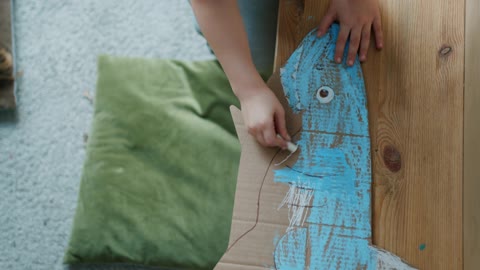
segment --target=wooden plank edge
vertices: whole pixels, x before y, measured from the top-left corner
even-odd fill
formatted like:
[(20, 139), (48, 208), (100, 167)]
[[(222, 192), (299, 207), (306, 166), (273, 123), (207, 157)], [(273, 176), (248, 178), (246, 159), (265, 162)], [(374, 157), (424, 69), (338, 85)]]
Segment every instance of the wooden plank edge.
[(464, 173), (463, 186), (464, 190), (463, 203), (463, 219), (464, 270), (473, 270), (480, 269), (480, 169), (479, 165), (480, 157), (480, 78), (479, 74), (480, 70), (480, 54), (477, 49), (480, 48), (480, 2), (477, 0), (466, 0), (465, 25), (465, 62), (464, 107)]

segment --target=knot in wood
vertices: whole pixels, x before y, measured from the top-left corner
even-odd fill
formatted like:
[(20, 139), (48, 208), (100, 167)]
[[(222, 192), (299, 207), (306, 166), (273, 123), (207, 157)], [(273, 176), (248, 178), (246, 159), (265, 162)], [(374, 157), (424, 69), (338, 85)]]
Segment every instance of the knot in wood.
[(394, 146), (388, 145), (384, 148), (383, 153), (383, 159), (386, 167), (392, 172), (398, 172), (401, 168), (402, 164), (401, 163), (401, 157), (400, 153)]
[(450, 54), (453, 50), (453, 48), (447, 45), (445, 45), (440, 48), (439, 53), (441, 57), (444, 57)]

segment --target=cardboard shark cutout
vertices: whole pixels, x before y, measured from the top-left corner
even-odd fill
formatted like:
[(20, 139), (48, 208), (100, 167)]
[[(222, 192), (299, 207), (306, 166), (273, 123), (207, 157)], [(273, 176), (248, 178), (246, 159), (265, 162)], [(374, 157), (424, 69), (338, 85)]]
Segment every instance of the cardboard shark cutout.
[(361, 67), (357, 60), (352, 68), (334, 63), (333, 58), (339, 27), (335, 23), (324, 37), (317, 39), (315, 31), (308, 34), (278, 74), (274, 74), (268, 84), (285, 107), (289, 132), (300, 149), (284, 164), (274, 167), (288, 154), (276, 149), (266, 149), (257, 144), (254, 138), (248, 135), (239, 110), (232, 107), (232, 114), (242, 146), (242, 150), (229, 247), (216, 269), (275, 269), (279, 270), (374, 269), (414, 269), (396, 256), (371, 244), (371, 174), (370, 141), (368, 123), (367, 100)]

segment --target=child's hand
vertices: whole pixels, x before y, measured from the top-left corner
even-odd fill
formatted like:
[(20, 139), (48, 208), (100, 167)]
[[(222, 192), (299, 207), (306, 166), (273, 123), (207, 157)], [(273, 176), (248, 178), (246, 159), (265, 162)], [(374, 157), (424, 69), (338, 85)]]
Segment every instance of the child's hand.
[[(274, 147), (277, 146), (286, 149), (287, 143), (290, 139), (286, 129), (284, 109), (272, 91), (266, 86), (256, 89), (249, 89), (246, 91), (242, 91), (242, 97), (239, 97), (241, 105), (241, 111), (249, 133), (256, 138), (259, 143), (264, 146)], [(277, 137), (279, 133), (284, 139)]]
[(339, 21), (340, 25), (340, 30), (336, 46), (335, 59), (336, 63), (341, 63), (346, 43), (350, 35), (350, 42), (347, 60), (347, 64), (351, 66), (354, 62), (357, 53), (360, 47), (360, 61), (365, 62), (370, 41), (370, 37), (372, 26), (374, 30), (377, 50), (383, 48), (383, 39), (380, 14), (377, 0), (331, 0), (328, 12), (322, 20), (318, 29), (318, 36), (323, 36), (334, 21)]

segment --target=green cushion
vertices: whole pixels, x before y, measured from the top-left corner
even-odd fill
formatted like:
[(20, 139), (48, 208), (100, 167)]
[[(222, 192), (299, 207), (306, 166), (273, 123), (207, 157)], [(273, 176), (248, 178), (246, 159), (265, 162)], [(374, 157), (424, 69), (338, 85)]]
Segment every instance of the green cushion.
[(79, 266), (89, 264), (106, 265), (111, 263), (128, 265), (135, 264), (154, 266), (164, 269), (212, 269), (223, 254), (228, 244), (240, 150), (229, 108), (231, 104), (238, 105), (223, 71), (216, 61), (186, 62), (167, 60), (130, 59), (102, 56), (99, 60), (93, 127), (88, 143), (79, 196), (72, 234), (65, 257), (66, 264)]

